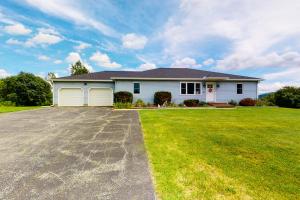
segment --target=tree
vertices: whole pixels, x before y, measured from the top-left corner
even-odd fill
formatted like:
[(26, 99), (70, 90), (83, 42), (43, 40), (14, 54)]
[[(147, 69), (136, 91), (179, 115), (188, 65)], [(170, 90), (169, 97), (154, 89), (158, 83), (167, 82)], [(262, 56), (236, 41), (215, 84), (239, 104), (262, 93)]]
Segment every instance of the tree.
[(0, 89), (0, 96), (3, 101), (9, 101), (13, 102), (17, 105), (31, 106), (52, 105), (52, 96), (51, 87), (49, 83), (43, 79), (39, 77), (32, 74), (28, 73), (21, 72), (21, 73), (15, 76), (8, 77), (2, 80), (2, 85)]
[(47, 75), (46, 79), (52, 86), (53, 84), (53, 79), (57, 78), (54, 72), (49, 72)]
[(80, 60), (78, 61), (74, 64), (71, 65), (71, 75), (78, 75), (85, 74), (89, 73), (89, 70), (82, 64)]
[(296, 108), (300, 108), (300, 87), (295, 87), (287, 86), (275, 92), (274, 97), (275, 103), (276, 105), (281, 107)]

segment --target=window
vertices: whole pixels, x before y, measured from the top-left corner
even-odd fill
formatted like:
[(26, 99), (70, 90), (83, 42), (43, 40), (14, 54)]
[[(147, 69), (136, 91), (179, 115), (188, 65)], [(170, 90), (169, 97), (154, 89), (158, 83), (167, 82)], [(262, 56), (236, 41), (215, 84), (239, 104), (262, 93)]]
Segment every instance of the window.
[(201, 94), (201, 83), (197, 82), (182, 82), (181, 85), (181, 94), (186, 94), (190, 95)]
[(140, 94), (140, 83), (134, 83), (134, 94)]
[(187, 94), (194, 94), (194, 88), (195, 90), (194, 84), (195, 83), (187, 83)]
[(195, 86), (196, 94), (201, 94), (201, 87), (200, 83), (195, 83)]
[(186, 83), (181, 83), (181, 94), (186, 94)]
[(243, 94), (243, 84), (237, 84), (237, 94)]

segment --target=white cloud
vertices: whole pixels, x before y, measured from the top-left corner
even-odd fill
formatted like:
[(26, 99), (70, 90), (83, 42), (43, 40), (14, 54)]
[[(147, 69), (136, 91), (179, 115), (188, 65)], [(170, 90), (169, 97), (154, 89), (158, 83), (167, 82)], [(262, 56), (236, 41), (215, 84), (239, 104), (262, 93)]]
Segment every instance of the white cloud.
[(203, 60), (203, 65), (211, 65), (215, 62), (214, 59), (210, 58), (208, 59), (204, 61)]
[(269, 80), (282, 80), (299, 81), (300, 79), (300, 66), (297, 66), (299, 67), (287, 69), (283, 71), (271, 73), (268, 73), (263, 76), (264, 79)]
[(39, 55), (38, 58), (38, 60), (45, 61), (51, 60), (49, 59), (51, 58), (45, 55)]
[(17, 35), (27, 35), (31, 33), (32, 31), (24, 26), (23, 24), (18, 23), (16, 24), (8, 25), (4, 27), (4, 31), (8, 33), (8, 34)]
[(277, 54), (282, 54), (283, 50), (287, 45), (291, 47), (291, 51), (294, 49), (299, 49), (299, 43), (296, 38), (300, 37), (300, 23), (297, 22), (300, 17), (299, 7), (300, 9), (300, 1), (296, 0), (288, 0), (284, 1), (276, 0), (263, 1), (257, 0), (246, 0), (242, 1), (230, 0), (223, 1), (215, 0), (181, 0), (179, 9), (167, 22), (162, 33), (161, 38), (165, 48), (164, 49), (165, 54), (172, 57), (177, 56), (198, 56), (205, 53), (205, 45), (209, 46), (208, 42), (215, 38), (224, 41), (223, 47), (227, 47), (222, 54), (226, 56), (218, 61), (218, 65), (220, 69), (229, 69), (227, 68), (243, 69), (253, 67), (253, 64), (259, 64), (263, 67), (264, 62), (271, 63), (268, 61), (273, 55), (269, 55), (273, 52)]
[(171, 67), (178, 68), (186, 68), (197, 67), (201, 67), (201, 64), (197, 64), (196, 60), (192, 58), (188, 57), (186, 57), (175, 61), (171, 66)]
[(157, 68), (157, 66), (153, 63), (143, 63), (145, 64), (141, 64), (138, 69), (141, 70), (148, 70)]
[(0, 69), (0, 79), (3, 78), (5, 78), (11, 75), (12, 74), (9, 74), (6, 70), (2, 69)]
[(263, 82), (259, 84), (259, 93), (261, 94), (270, 92), (274, 92), (286, 86), (293, 86), (300, 87), (300, 81), (294, 82), (295, 81), (290, 82), (292, 81), (277, 81), (275, 82)]
[(113, 63), (107, 54), (104, 54), (102, 53), (98, 51), (94, 53), (90, 58), (90, 60), (94, 62), (99, 66), (109, 68), (117, 68), (121, 67), (121, 64), (114, 62)]
[(60, 35), (48, 32), (39, 31), (34, 37), (26, 41), (25, 44), (26, 46), (31, 47), (38, 45), (50, 45), (58, 43), (62, 41), (63, 40)]
[(137, 35), (133, 33), (129, 33), (131, 34), (127, 34), (122, 37), (123, 48), (124, 47), (130, 49), (143, 49), (145, 46), (148, 40), (145, 36)]
[(66, 60), (70, 65), (70, 67), (68, 68), (70, 72), (71, 66), (71, 64), (73, 64), (77, 62), (77, 61), (81, 61), (84, 66), (91, 72), (94, 72), (94, 70), (92, 66), (85, 61), (83, 60), (82, 59), (79, 53), (75, 52), (70, 52), (66, 58)]
[(13, 45), (23, 45), (24, 43), (18, 40), (11, 38), (7, 40), (6, 43), (6, 44)]
[(68, 63), (72, 64), (78, 61), (81, 61), (81, 57), (79, 53), (75, 52), (70, 52), (67, 57), (66, 60)]
[(60, 59), (56, 60), (52, 63), (57, 64), (61, 64), (62, 62), (62, 60), (58, 60)]
[(92, 45), (84, 42), (79, 42), (79, 44), (73, 48), (76, 48), (74, 49), (80, 52), (81, 51), (87, 48), (90, 48), (91, 46)]
[(96, 19), (90, 16), (90, 10), (85, 11), (82, 5), (80, 5), (77, 1), (63, 0), (26, 0), (25, 2), (30, 5), (40, 10), (45, 13), (64, 19), (73, 22), (73, 23), (86, 26), (91, 27), (101, 32), (107, 36), (113, 37), (117, 37), (118, 35), (115, 30)]
[(217, 68), (222, 70), (229, 69), (242, 69), (251, 68), (272, 67), (291, 67), (300, 66), (300, 54), (299, 52), (289, 51), (291, 52), (287, 52), (280, 54), (273, 52), (267, 54), (261, 55), (253, 55), (251, 56), (247, 54), (238, 53), (230, 55), (224, 59), (217, 62)]

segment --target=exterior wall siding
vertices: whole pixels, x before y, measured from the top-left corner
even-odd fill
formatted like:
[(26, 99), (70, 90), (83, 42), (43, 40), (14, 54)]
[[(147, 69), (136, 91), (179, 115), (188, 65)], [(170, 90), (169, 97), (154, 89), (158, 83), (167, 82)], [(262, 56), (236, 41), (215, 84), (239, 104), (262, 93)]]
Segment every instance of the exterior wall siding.
[(158, 91), (167, 91), (171, 92), (172, 96), (172, 101), (177, 104), (182, 103), (184, 100), (189, 99), (198, 99), (201, 101), (205, 101), (205, 95), (203, 86), (201, 86), (202, 93), (197, 95), (181, 95), (180, 92), (180, 83), (183, 82), (193, 82), (191, 81), (116, 81), (115, 84), (115, 91), (128, 91), (132, 93), (133, 93), (133, 83), (137, 82), (140, 83), (140, 94), (133, 94), (134, 99), (132, 100), (136, 101), (138, 99), (142, 99), (144, 102), (149, 103), (153, 103), (154, 99), (154, 93)]
[[(201, 91), (202, 89), (201, 94), (197, 95), (180, 95), (180, 82), (193, 82), (191, 81), (132, 81), (119, 81), (119, 80), (115, 82), (115, 91), (128, 91), (133, 93), (133, 83), (137, 82), (140, 83), (140, 94), (133, 94), (135, 102), (137, 99), (141, 99), (147, 103), (153, 103), (154, 93), (158, 91), (168, 91), (172, 93), (172, 101), (177, 104), (181, 103), (187, 99), (198, 99), (201, 101), (206, 101), (206, 90), (202, 83)], [(216, 90), (216, 102), (227, 102), (231, 100), (239, 101), (244, 98), (250, 98), (257, 99), (257, 82), (217, 82), (219, 86)], [(236, 83), (243, 83), (243, 94), (236, 94)]]
[(87, 85), (84, 85), (84, 82), (54, 82), (53, 91), (53, 103), (54, 105), (58, 105), (58, 100), (59, 90), (62, 88), (79, 88), (83, 89), (84, 93), (84, 105), (88, 105), (88, 92), (90, 88), (112, 88), (114, 91), (114, 83), (112, 82), (100, 82), (102, 83), (96, 82), (87, 82)]
[[(198, 99), (201, 101), (206, 101), (206, 92), (205, 87), (203, 87), (204, 82), (201, 83), (201, 94), (195, 95), (180, 95), (180, 82), (194, 82), (192, 81), (135, 81), (119, 80), (114, 82), (87, 82), (87, 86), (82, 82), (54, 82), (53, 93), (53, 104), (58, 106), (58, 93), (61, 88), (82, 88), (84, 92), (84, 105), (88, 105), (88, 92), (90, 88), (112, 88), (114, 92), (123, 91), (128, 91), (133, 93), (133, 83), (137, 82), (140, 83), (140, 94), (133, 94), (134, 102), (138, 99), (142, 99), (145, 103), (153, 103), (154, 97), (154, 93), (158, 91), (168, 91), (172, 93), (172, 101), (177, 104), (182, 103), (187, 99)], [(216, 102), (227, 102), (231, 100), (239, 101), (244, 98), (250, 98), (257, 99), (257, 82), (216, 82), (220, 86), (216, 88)], [(236, 94), (236, 83), (243, 83), (243, 94)]]
[[(216, 101), (219, 102), (228, 102), (231, 100), (237, 101), (238, 103), (241, 99), (248, 98), (257, 99), (257, 82), (220, 82), (216, 92)], [(237, 83), (239, 83), (243, 84), (243, 94), (237, 94), (236, 87), (237, 89)]]

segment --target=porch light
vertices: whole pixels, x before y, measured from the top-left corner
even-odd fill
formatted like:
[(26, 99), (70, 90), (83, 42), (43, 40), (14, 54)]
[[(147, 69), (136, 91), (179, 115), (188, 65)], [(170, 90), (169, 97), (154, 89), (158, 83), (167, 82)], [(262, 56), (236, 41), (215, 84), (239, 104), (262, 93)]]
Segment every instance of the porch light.
[(87, 84), (85, 81), (84, 83), (85, 87)]
[(219, 88), (220, 86), (219, 82), (218, 84), (217, 82), (216, 87)]
[(203, 83), (203, 88), (206, 88), (206, 83)]

